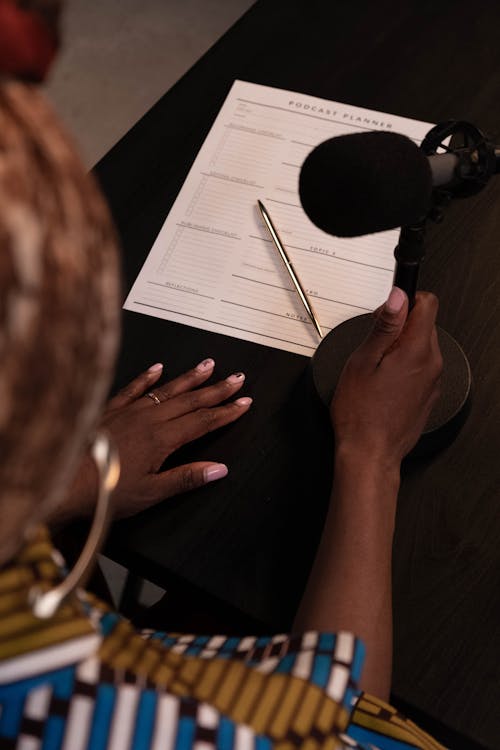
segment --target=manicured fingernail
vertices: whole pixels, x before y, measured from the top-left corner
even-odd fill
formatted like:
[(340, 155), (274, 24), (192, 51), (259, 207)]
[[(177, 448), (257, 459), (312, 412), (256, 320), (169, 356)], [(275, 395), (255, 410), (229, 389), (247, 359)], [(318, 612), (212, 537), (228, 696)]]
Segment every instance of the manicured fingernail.
[(234, 405), (235, 404), (242, 407), (246, 407), (250, 405), (252, 403), (253, 399), (249, 397), (242, 397), (234, 401)]
[(237, 372), (239, 373), (234, 373), (229, 376), (226, 378), (226, 382), (231, 383), (229, 384), (234, 384), (242, 382), (245, 378), (245, 374), (241, 372)]
[(147, 372), (150, 373), (156, 373), (162, 370), (163, 368), (163, 364), (161, 363), (157, 363), (148, 368)]
[(215, 464), (207, 467), (203, 470), (204, 480), (206, 483), (220, 479), (228, 475), (228, 469), (226, 465), (222, 464)]
[(205, 359), (201, 362), (195, 367), (196, 371), (201, 372), (205, 372), (213, 368), (215, 364), (214, 360), (212, 358), (208, 358), (206, 359)]
[(403, 306), (406, 296), (404, 292), (398, 287), (393, 287), (385, 304), (386, 309), (391, 313), (398, 313)]

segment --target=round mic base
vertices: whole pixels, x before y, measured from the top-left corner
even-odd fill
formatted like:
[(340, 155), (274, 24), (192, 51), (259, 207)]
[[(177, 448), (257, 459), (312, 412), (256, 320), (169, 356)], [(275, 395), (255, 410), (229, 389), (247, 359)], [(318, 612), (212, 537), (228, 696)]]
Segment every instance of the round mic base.
[[(449, 445), (456, 436), (465, 421), (469, 410), (472, 381), (470, 366), (464, 353), (457, 341), (442, 329), (437, 327), (438, 338), (443, 360), (443, 370), (441, 382), (441, 394), (433, 409), (420, 439), (410, 455), (415, 457), (430, 455)], [(365, 314), (348, 320), (336, 327), (322, 340), (311, 361), (312, 380), (317, 394), (325, 406), (329, 408), (336, 386), (344, 366), (351, 353), (361, 344), (374, 325), (373, 315)]]

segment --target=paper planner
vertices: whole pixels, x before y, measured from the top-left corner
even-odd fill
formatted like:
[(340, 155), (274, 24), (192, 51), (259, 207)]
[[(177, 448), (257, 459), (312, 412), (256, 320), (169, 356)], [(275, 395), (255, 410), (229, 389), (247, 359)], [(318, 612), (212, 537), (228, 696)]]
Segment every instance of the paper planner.
[(396, 230), (350, 239), (334, 238), (315, 227), (305, 215), (298, 197), (298, 179), (301, 166), (309, 152), (320, 142), (341, 134), (379, 129), (403, 133), (420, 144), (431, 124), (238, 80), (233, 85), (125, 302), (126, 309), (308, 356), (312, 355), (320, 341), (261, 219), (256, 200), (264, 202), (316, 313), (324, 333), (349, 318), (372, 310), (383, 302), (390, 290), (394, 266), (393, 252), (399, 235)]

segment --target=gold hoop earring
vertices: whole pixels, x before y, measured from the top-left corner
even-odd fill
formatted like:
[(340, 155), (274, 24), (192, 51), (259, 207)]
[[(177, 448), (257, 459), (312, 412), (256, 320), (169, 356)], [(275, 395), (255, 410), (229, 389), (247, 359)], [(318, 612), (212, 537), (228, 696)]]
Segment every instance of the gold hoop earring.
[(43, 592), (35, 586), (30, 592), (29, 596), (33, 614), (40, 619), (47, 619), (53, 616), (58, 608), (65, 599), (78, 588), (84, 585), (92, 569), (108, 528), (110, 519), (110, 496), (117, 484), (120, 473), (120, 465), (118, 451), (106, 433), (100, 431), (96, 436), (91, 449), (91, 454), (98, 471), (99, 488), (95, 512), (91, 528), (87, 540), (81, 553), (73, 568), (62, 582), (51, 590)]

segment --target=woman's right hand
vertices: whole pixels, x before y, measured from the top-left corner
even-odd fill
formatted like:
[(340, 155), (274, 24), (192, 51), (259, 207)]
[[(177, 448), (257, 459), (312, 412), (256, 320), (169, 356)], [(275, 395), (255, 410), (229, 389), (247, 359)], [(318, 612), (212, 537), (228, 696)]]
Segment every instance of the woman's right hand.
[(442, 362), (438, 344), (435, 323), (438, 306), (436, 296), (426, 293), (418, 293), (413, 311), (408, 315), (408, 299), (402, 290), (395, 288), (384, 305), (375, 312), (373, 330), (351, 356), (343, 369), (331, 406), (331, 415), (335, 436), (335, 465), (331, 500), (318, 552), (295, 623), (297, 630), (350, 631), (363, 640), (367, 655), (360, 687), (384, 699), (389, 697), (392, 667), (392, 551), (401, 461), (418, 440), (438, 394)]
[(336, 451), (373, 458), (392, 468), (399, 468), (401, 461), (417, 442), (438, 396), (442, 363), (435, 323), (438, 307), (437, 298), (432, 293), (417, 292), (414, 308), (408, 316), (408, 298), (400, 288), (393, 288), (387, 302), (375, 312), (374, 328), (364, 342), (356, 349), (347, 362), (341, 375), (331, 406), (331, 418), (335, 436)]

